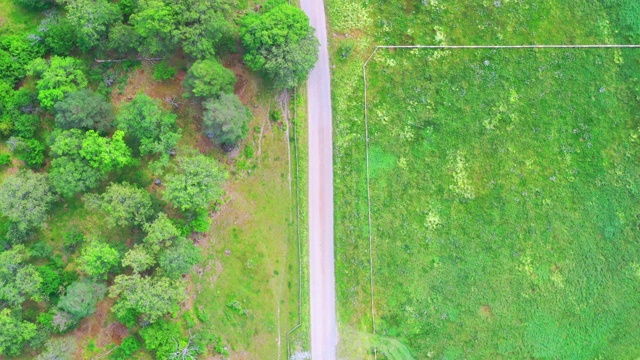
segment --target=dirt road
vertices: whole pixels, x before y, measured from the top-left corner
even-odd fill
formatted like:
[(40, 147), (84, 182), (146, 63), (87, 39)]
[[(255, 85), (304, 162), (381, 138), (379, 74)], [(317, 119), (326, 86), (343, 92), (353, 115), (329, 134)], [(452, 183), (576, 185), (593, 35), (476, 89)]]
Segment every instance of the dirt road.
[(310, 75), (308, 83), (309, 147), (309, 180), (310, 286), (311, 330), (311, 347), (313, 360), (332, 360), (336, 358), (337, 331), (336, 318), (336, 306), (334, 261), (333, 177), (332, 134), (332, 120), (329, 63), (324, 3), (320, 0), (301, 0), (301, 6), (308, 16), (321, 44), (318, 63)]

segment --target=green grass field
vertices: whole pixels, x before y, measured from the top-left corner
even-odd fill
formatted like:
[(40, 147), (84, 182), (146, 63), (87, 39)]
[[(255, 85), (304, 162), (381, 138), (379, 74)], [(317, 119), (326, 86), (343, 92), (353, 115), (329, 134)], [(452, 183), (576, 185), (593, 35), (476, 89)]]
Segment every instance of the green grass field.
[(334, 80), (337, 149), (336, 153), (337, 267), (343, 354), (362, 359), (376, 346), (379, 358), (406, 358), (485, 359), (502, 358), (622, 359), (640, 356), (640, 293), (640, 238), (638, 113), (638, 50), (451, 50), (380, 50), (368, 65), (368, 102), (376, 337), (365, 335), (372, 332), (369, 284), (369, 265), (361, 65), (376, 44), (542, 44), (613, 43), (627, 40), (617, 12), (596, 2), (441, 1), (403, 3), (371, 2), (367, 5), (342, 1), (329, 2), (333, 29), (341, 34), (333, 42), (335, 69)]

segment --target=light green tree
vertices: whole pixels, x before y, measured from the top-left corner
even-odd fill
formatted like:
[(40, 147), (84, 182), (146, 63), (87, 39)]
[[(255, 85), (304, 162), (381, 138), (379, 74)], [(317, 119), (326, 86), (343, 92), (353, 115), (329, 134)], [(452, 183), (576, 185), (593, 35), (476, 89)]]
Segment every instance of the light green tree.
[(173, 203), (174, 206), (184, 211), (195, 211), (208, 208), (210, 204), (221, 197), (223, 193), (221, 186), (223, 182), (227, 177), (226, 172), (220, 168), (216, 161), (203, 155), (196, 155), (179, 159), (177, 172), (167, 176), (164, 198)]
[(210, 59), (206, 60), (199, 60), (194, 63), (189, 70), (183, 82), (184, 86), (190, 91), (188, 95), (192, 94), (197, 97), (204, 98), (216, 97), (224, 93), (232, 93), (236, 82), (236, 78), (232, 71), (226, 68), (216, 60)]
[(83, 249), (79, 260), (80, 266), (80, 270), (89, 275), (97, 279), (106, 279), (108, 273), (119, 265), (120, 261), (120, 256), (117, 250), (116, 250), (108, 244), (97, 241), (89, 242)]
[(186, 273), (196, 264), (201, 260), (201, 256), (200, 249), (194, 246), (193, 242), (184, 238), (179, 238), (174, 241), (173, 245), (168, 248), (161, 254), (158, 262), (160, 268), (165, 276), (175, 279), (179, 278)]
[(87, 86), (87, 80), (82, 70), (82, 65), (81, 61), (70, 57), (64, 57), (54, 56), (48, 61), (41, 58), (32, 61), (28, 70), (30, 75), (35, 75), (41, 78), (37, 82), (36, 86), (38, 90), (38, 98), (42, 107), (46, 109), (51, 109), (57, 102), (62, 100), (66, 94)]
[(121, 184), (114, 183), (108, 186), (105, 192), (100, 195), (89, 194), (84, 197), (88, 208), (102, 211), (107, 214), (105, 221), (110, 226), (142, 226), (153, 214), (151, 198), (145, 190), (135, 187), (125, 182)]
[(36, 334), (36, 325), (25, 321), (21, 321), (17, 316), (13, 314), (12, 310), (7, 308), (0, 310), (0, 355), (16, 356), (20, 354), (25, 343), (33, 338)]
[(156, 262), (154, 257), (155, 256), (142, 246), (135, 245), (133, 249), (129, 250), (125, 255), (122, 261), (122, 265), (131, 267), (135, 273), (139, 273), (144, 271), (152, 267)]
[(132, 276), (122, 275), (117, 276), (109, 291), (111, 297), (119, 297), (112, 310), (120, 316), (131, 310), (141, 314), (143, 319), (149, 322), (154, 322), (159, 318), (169, 313), (176, 313), (179, 309), (179, 303), (186, 299), (186, 295), (183, 283), (169, 279), (165, 277), (148, 277), (137, 274), (130, 275)]

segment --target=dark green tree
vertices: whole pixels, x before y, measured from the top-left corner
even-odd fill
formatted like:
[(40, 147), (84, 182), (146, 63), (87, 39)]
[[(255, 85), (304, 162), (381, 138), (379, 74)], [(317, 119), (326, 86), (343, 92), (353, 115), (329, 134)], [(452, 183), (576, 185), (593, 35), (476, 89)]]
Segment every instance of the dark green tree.
[(32, 61), (44, 55), (44, 47), (38, 43), (32, 43), (25, 35), (3, 35), (0, 39), (0, 78), (13, 87), (19, 81), (27, 75), (29, 66)]
[(88, 280), (84, 280), (76, 281), (67, 287), (66, 294), (60, 298), (58, 305), (63, 310), (79, 319), (89, 315), (95, 312), (97, 302), (105, 296), (107, 290), (105, 285)]
[(200, 249), (194, 246), (193, 242), (184, 238), (177, 238), (172, 245), (161, 254), (158, 261), (160, 269), (162, 269), (164, 275), (170, 278), (177, 279), (187, 272), (196, 264), (201, 261), (201, 254)]
[(82, 253), (79, 259), (80, 269), (85, 273), (97, 279), (106, 279), (108, 273), (119, 266), (120, 260), (120, 256), (117, 250), (116, 250), (108, 244), (98, 241), (94, 241), (89, 243), (83, 248)]
[(56, 2), (52, 0), (13, 0), (19, 5), (29, 9), (39, 10), (44, 9), (50, 6)]
[(179, 303), (186, 299), (186, 295), (183, 283), (169, 279), (165, 277), (147, 277), (136, 274), (130, 276), (124, 275), (117, 276), (114, 282), (114, 285), (110, 287), (109, 292), (110, 297), (120, 297), (112, 309), (116, 314), (121, 315), (130, 310), (140, 313), (144, 321), (153, 322), (168, 313), (176, 313), (179, 309)]
[(105, 40), (109, 29), (114, 24), (122, 20), (122, 16), (117, 5), (105, 0), (63, 0), (67, 14), (67, 18), (76, 30), (79, 48), (85, 51), (89, 50)]
[(46, 174), (35, 173), (30, 171), (22, 171), (6, 178), (0, 186), (0, 212), (5, 216), (23, 228), (39, 227), (43, 225), (46, 219), (46, 214), (50, 206), (54, 199)]
[(108, 131), (114, 118), (114, 110), (112, 105), (102, 96), (87, 88), (66, 94), (63, 100), (55, 104), (54, 108), (55, 112), (55, 121), (57, 126), (63, 129), (79, 128), (87, 130), (92, 129), (102, 132)]
[(74, 26), (63, 16), (56, 15), (54, 16), (49, 16), (42, 21), (40, 27), (40, 33), (47, 51), (48, 52), (54, 55), (63, 56), (68, 56), (73, 49), (77, 46), (77, 36)]
[(136, 51), (141, 45), (142, 39), (132, 26), (124, 24), (118, 23), (111, 28), (109, 32), (109, 38), (107, 44), (107, 48), (116, 52), (122, 55)]
[(298, 85), (305, 80), (317, 61), (319, 48), (319, 43), (314, 34), (314, 30), (309, 24), (309, 19), (303, 11), (296, 7), (285, 3), (275, 6), (270, 6), (265, 13), (261, 14), (254, 13), (246, 15), (241, 21), (240, 34), (243, 44), (247, 51), (245, 55), (245, 61), (250, 68), (257, 71), (262, 71), (273, 81), (276, 88), (283, 89), (290, 88)]
[(118, 128), (124, 131), (138, 143), (140, 152), (143, 155), (154, 153), (168, 155), (171, 150), (175, 147), (181, 135), (176, 122), (177, 116), (161, 109), (157, 100), (155, 100), (144, 94), (138, 94), (132, 101), (124, 105), (118, 113), (116, 120), (116, 124)]
[(234, 145), (246, 137), (248, 130), (248, 125), (251, 119), (252, 115), (249, 109), (243, 105), (240, 99), (234, 94), (223, 94), (218, 98), (208, 99), (204, 104), (204, 117), (202, 129), (205, 135), (216, 143), (226, 145)]
[(27, 342), (37, 335), (36, 325), (22, 320), (9, 309), (5, 307), (5, 309), (0, 310), (0, 355), (16, 356), (20, 354), (24, 345)]
[(121, 184), (114, 183), (107, 187), (106, 191), (100, 195), (88, 194), (84, 197), (88, 208), (102, 211), (107, 214), (105, 221), (109, 226), (141, 226), (146, 223), (148, 219), (152, 217), (153, 213), (151, 199), (147, 191), (128, 184), (125, 182)]
[(33, 61), (29, 67), (29, 74), (41, 77), (37, 82), (38, 98), (42, 106), (46, 109), (51, 109), (57, 102), (62, 100), (66, 94), (87, 86), (87, 80), (82, 70), (82, 65), (81, 61), (70, 57), (63, 57), (53, 56), (48, 62), (44, 59), (40, 58)]
[(219, 199), (223, 193), (221, 186), (223, 181), (227, 178), (227, 174), (219, 166), (216, 161), (203, 155), (196, 155), (179, 159), (178, 168), (177, 172), (167, 176), (166, 187), (164, 194), (165, 199), (173, 203), (174, 206), (184, 211), (195, 211), (208, 208), (212, 202)]
[(232, 93), (236, 82), (236, 78), (232, 71), (226, 68), (216, 60), (210, 59), (206, 60), (199, 60), (194, 63), (188, 71), (187, 75), (182, 84), (190, 91), (187, 95), (192, 94), (197, 97), (206, 98), (215, 97), (223, 93)]

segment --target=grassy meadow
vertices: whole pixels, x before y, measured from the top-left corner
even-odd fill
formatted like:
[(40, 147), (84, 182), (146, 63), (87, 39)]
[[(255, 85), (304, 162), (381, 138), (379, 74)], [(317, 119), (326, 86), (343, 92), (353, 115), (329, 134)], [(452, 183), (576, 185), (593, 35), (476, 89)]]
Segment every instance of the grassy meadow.
[(433, 44), (478, 45), (615, 43), (633, 41), (625, 2), (569, 1), (461, 1), (361, 2), (335, 0), (329, 2), (335, 70), (333, 82), (336, 137), (336, 222), (338, 297), (344, 358), (371, 358), (375, 347), (379, 358), (493, 359), (497, 358), (628, 359), (640, 357), (640, 293), (640, 259), (639, 154), (638, 50), (381, 50), (372, 58), (367, 71), (373, 248), (375, 336), (371, 317), (365, 153), (362, 96), (362, 65), (376, 45)]

